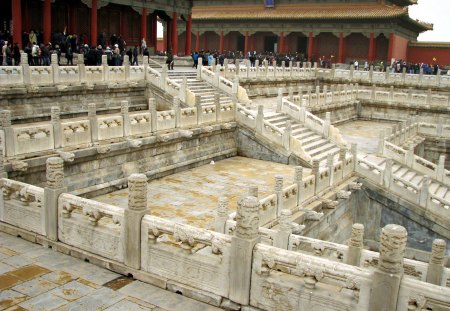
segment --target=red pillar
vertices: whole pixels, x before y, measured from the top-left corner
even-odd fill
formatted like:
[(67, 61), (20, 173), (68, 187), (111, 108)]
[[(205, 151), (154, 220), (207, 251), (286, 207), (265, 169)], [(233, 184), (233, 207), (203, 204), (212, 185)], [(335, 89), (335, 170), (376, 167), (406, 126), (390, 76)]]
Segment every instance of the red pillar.
[(192, 42), (191, 44), (192, 32), (192, 15), (190, 14), (189, 13), (188, 18), (186, 25), (186, 42), (185, 51), (185, 55), (190, 55), (191, 53), (191, 48)]
[(338, 59), (338, 63), (344, 63), (344, 40), (342, 31), (339, 35), (339, 48)]
[(142, 8), (141, 25), (141, 37), (140, 39), (144, 38), (146, 41), (147, 43), (147, 8)]
[(51, 0), (44, 0), (43, 9), (43, 36), (44, 44), (48, 44), (50, 42), (51, 36)]
[(91, 45), (93, 45), (95, 46), (97, 42), (97, 0), (92, 0), (91, 15)]
[(177, 13), (175, 12), (173, 12), (172, 19), (172, 51), (174, 55), (177, 55), (178, 51), (178, 42), (177, 23)]
[(19, 47), (22, 48), (22, 26), (21, 5), (21, 0), (12, 0), (12, 13), (13, 33), (13, 44), (17, 42), (18, 44), (19, 42)]
[(248, 52), (248, 32), (245, 32), (245, 37), (244, 52), (244, 56), (245, 58)]
[(310, 61), (312, 60), (313, 46), (313, 33), (311, 32), (309, 32), (308, 49), (308, 60)]
[(284, 53), (285, 49), (284, 44), (284, 32), (280, 32), (280, 39), (279, 41), (280, 45), (279, 49), (279, 53)]
[(394, 45), (395, 38), (394, 33), (390, 33), (389, 40), (388, 56), (388, 60), (387, 60), (390, 65), (391, 60), (393, 55)]
[(152, 13), (151, 18), (151, 41), (150, 46), (153, 47), (154, 47), (156, 53), (157, 47), (157, 15), (156, 13)]
[(222, 53), (223, 53), (223, 43), (224, 39), (223, 32), (222, 30), (220, 33), (220, 37), (219, 52)]
[(373, 62), (374, 58), (374, 33), (370, 33), (369, 45), (368, 58), (368, 62)]
[(196, 33), (196, 42), (195, 49), (197, 53), (200, 49), (200, 35), (198, 30)]

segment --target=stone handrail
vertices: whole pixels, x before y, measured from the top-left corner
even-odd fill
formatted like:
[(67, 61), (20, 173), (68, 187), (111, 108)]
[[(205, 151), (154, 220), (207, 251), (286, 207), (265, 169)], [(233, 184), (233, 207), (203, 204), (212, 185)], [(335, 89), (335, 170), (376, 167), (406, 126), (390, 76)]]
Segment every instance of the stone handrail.
[[(95, 104), (90, 104), (89, 116), (85, 118), (59, 119), (59, 109), (52, 110), (52, 122), (43, 122), (26, 125), (19, 124), (13, 125), (7, 122), (0, 130), (1, 135), (5, 138), (2, 143), (7, 157), (39, 152), (67, 147), (82, 146), (87, 147), (99, 142), (115, 139), (130, 139), (130, 146), (139, 145), (139, 139), (131, 136), (149, 136), (163, 130), (180, 129), (220, 122), (235, 121), (234, 104), (219, 104), (215, 106), (208, 106), (197, 108), (182, 108), (175, 106), (175, 110), (157, 111), (153, 100), (151, 98), (148, 111), (128, 112), (128, 102), (122, 101), (122, 111), (116, 114), (96, 115)], [(10, 111), (0, 111), (5, 118), (10, 120)]]
[[(98, 254), (104, 257), (113, 259), (119, 262), (124, 262), (125, 244), (123, 233), (124, 225), (123, 227), (124, 209), (119, 207), (83, 198), (66, 193), (59, 195), (58, 206), (58, 239), (65, 243), (90, 252)], [(94, 234), (96, 239), (91, 239)]]
[(38, 234), (45, 235), (46, 231), (44, 225), (45, 211), (43, 207), (44, 201), (44, 189), (42, 188), (10, 179), (2, 178), (0, 181), (1, 198), (2, 202), (0, 210), (0, 221), (13, 225)]
[(429, 189), (429, 182), (428, 178), (423, 181), (421, 186), (415, 185), (401, 177), (395, 176), (392, 172), (392, 166), (388, 169), (380, 167), (364, 159), (358, 158), (356, 164), (356, 172), (362, 176), (369, 179), (376, 184), (391, 191), (405, 200), (418, 205), (439, 217), (448, 217), (450, 205), (444, 198), (438, 198), (439, 204), (433, 201), (437, 199), (435, 195), (432, 195)]

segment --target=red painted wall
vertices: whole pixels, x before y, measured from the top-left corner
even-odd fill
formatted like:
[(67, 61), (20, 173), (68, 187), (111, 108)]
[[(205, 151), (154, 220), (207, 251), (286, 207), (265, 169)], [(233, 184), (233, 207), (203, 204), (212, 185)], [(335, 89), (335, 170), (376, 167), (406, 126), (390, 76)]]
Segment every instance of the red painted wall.
[(416, 63), (433, 63), (433, 58), (436, 58), (436, 62), (440, 65), (445, 65), (450, 66), (450, 47), (446, 48), (437, 48), (415, 47), (409, 47), (408, 52), (408, 61)]
[(394, 39), (392, 51), (392, 58), (399, 59), (403, 59), (403, 60), (407, 59), (408, 45), (409, 42), (408, 39), (404, 38), (394, 34), (393, 37)]

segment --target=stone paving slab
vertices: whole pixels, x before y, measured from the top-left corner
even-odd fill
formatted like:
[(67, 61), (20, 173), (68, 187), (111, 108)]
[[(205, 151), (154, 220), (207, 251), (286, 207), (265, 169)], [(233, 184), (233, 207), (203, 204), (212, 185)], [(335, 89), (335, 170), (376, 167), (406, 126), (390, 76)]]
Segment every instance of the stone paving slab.
[(199, 311), (222, 310), (209, 305), (120, 275), (108, 270), (41, 246), (4, 233), (0, 231), (0, 294), (0, 311), (53, 310), (65, 311), (70, 310), (88, 311), (93, 310), (125, 311), (140, 310), (162, 311), (191, 310)]
[[(185, 223), (202, 228), (213, 229), (216, 210), (219, 197), (224, 196), (228, 197), (230, 212), (236, 209), (238, 199), (247, 193), (249, 186), (258, 186), (259, 197), (262, 198), (274, 193), (275, 175), (282, 175), (286, 186), (293, 183), (295, 167), (277, 163), (240, 157), (233, 157), (178, 173), (149, 182), (147, 199), (150, 214), (180, 223)], [(93, 198), (94, 200), (122, 207), (126, 207), (128, 203), (128, 188)], [(304, 176), (310, 175), (310, 170), (305, 168)]]

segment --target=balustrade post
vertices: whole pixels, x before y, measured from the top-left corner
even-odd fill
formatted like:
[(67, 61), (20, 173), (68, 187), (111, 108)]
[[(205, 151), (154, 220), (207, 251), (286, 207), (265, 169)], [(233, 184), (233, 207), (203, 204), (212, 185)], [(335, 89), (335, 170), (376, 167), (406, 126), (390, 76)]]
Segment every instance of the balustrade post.
[(419, 205), (423, 207), (427, 207), (429, 198), (429, 192), (430, 178), (426, 175), (425, 175), (422, 180), (422, 185), (420, 189), (419, 198)]
[(151, 124), (151, 131), (153, 134), (157, 132), (157, 116), (156, 103), (156, 99), (154, 98), (149, 98), (148, 101), (148, 106), (150, 114)]
[(128, 179), (128, 189), (129, 191), (127, 208), (124, 209), (123, 227), (124, 233), (123, 245), (124, 255), (124, 264), (134, 269), (140, 269), (141, 265), (141, 222), (145, 214), (149, 213), (149, 209), (147, 207), (147, 190), (148, 186), (147, 181), (147, 176), (144, 174), (131, 174)]
[(375, 84), (373, 86), (372, 84), (371, 93), (371, 100), (375, 100), (376, 98), (376, 88), (377, 88)]
[(187, 90), (187, 77), (183, 77), (182, 80), (180, 87), (179, 94), (179, 98), (182, 102), (186, 102), (186, 100), (187, 94), (186, 96)]
[(317, 188), (318, 190), (318, 186), (320, 179), (320, 160), (316, 159), (313, 159), (312, 168), (311, 174), (315, 177), (315, 184), (314, 195), (317, 195), (318, 193)]
[(385, 147), (385, 142), (386, 134), (384, 129), (379, 132), (378, 150), (378, 154), (381, 155), (385, 154), (384, 153)]
[(360, 260), (363, 248), (364, 225), (355, 222), (352, 226), (351, 236), (349, 242), (347, 255), (345, 259), (345, 263), (351, 265), (356, 266), (360, 266)]
[(53, 76), (53, 83), (55, 84), (59, 83), (60, 79), (59, 65), (58, 62), (58, 54), (54, 53), (52, 53), (51, 56), (51, 64)]
[(220, 86), (220, 70), (221, 66), (219, 65), (217, 65), (214, 72), (214, 82), (216, 87), (219, 88)]
[(316, 104), (318, 107), (320, 104), (320, 86), (316, 86), (316, 102), (313, 104)]
[(215, 111), (216, 115), (216, 122), (220, 122), (222, 121), (221, 108), (220, 99), (220, 95), (219, 93), (215, 93), (214, 96)]
[(277, 216), (280, 216), (281, 212), (283, 209), (283, 189), (284, 177), (280, 175), (276, 175), (275, 178), (275, 185), (274, 189), (277, 199)]
[(385, 188), (390, 188), (392, 181), (392, 172), (393, 160), (391, 159), (386, 159), (383, 177), (383, 184)]
[(256, 118), (256, 132), (260, 134), (262, 134), (264, 123), (264, 106), (262, 105), (258, 105), (258, 110)]
[(419, 85), (421, 85), (423, 80), (423, 69), (421, 66), (419, 73)]
[(237, 76), (235, 76), (234, 81), (232, 87), (232, 96), (236, 96), (234, 97), (238, 98), (239, 84), (239, 77)]
[(288, 90), (289, 101), (293, 102), (293, 88), (291, 85)]
[[(109, 67), (107, 59), (107, 55), (102, 55), (102, 65), (103, 77), (103, 81), (108, 81), (109, 79)], [(145, 73), (145, 77), (147, 77), (147, 70)], [(81, 80), (81, 74), (80, 76), (80, 82)]]
[(279, 228), (274, 238), (273, 246), (276, 247), (283, 249), (288, 249), (289, 242), (289, 238), (292, 233), (291, 219), (292, 213), (289, 209), (283, 209), (279, 217)]
[(257, 198), (249, 196), (240, 199), (237, 206), (236, 223), (236, 234), (232, 237), (231, 246), (231, 254), (229, 288), (229, 299), (242, 305), (248, 305), (250, 301), (250, 291), (253, 256), (253, 249), (256, 244), (260, 242), (260, 238), (258, 234), (259, 228), (259, 202)]
[[(125, 73), (125, 75), (124, 80), (127, 81), (129, 80), (130, 74), (130, 60), (128, 55), (124, 55), (123, 58), (123, 65)], [(163, 67), (164, 69), (164, 66)]]
[(84, 55), (82, 54), (77, 54), (77, 64), (79, 73), (80, 81), (80, 82), (84, 82), (86, 80), (85, 77), (86, 70), (85, 72)]
[(380, 240), (380, 254), (378, 267), (373, 273), (373, 277), (372, 288), (370, 294), (369, 307), (369, 311), (390, 310), (396, 310), (399, 291), (401, 282), (403, 275), (403, 258), (406, 246), (407, 238), (407, 232), (405, 228), (401, 226), (393, 224), (389, 224), (382, 229)]
[(227, 197), (220, 197), (218, 203), (216, 210), (215, 221), (215, 225), (214, 227), (216, 232), (223, 233), (221, 234), (226, 234), (225, 229), (227, 220), (229, 215), (229, 211), (228, 207), (229, 201)]
[(406, 67), (404, 67), (402, 71), (402, 77), (401, 75), (402, 84), (404, 85), (406, 81)]
[(44, 200), (43, 204), (44, 210), (43, 214), (46, 237), (53, 241), (58, 241), (58, 201), (59, 195), (67, 191), (67, 189), (64, 185), (64, 162), (62, 158), (58, 157), (52, 157), (47, 159), (46, 164), (46, 185), (44, 188)]
[(345, 147), (341, 147), (339, 150), (339, 161), (340, 161), (342, 166), (341, 175), (340, 177), (342, 177), (341, 179), (345, 178), (344, 177), (344, 172), (347, 165), (346, 160), (347, 149)]
[(442, 278), (444, 270), (444, 262), (446, 250), (446, 241), (442, 239), (436, 239), (433, 241), (431, 255), (428, 266), (426, 277), (426, 282), (440, 286), (445, 286), (441, 284), (442, 282)]
[(301, 106), (300, 109), (299, 117), (299, 121), (303, 124), (305, 123), (305, 118), (306, 110), (304, 106)]
[(328, 154), (327, 157), (327, 168), (329, 171), (329, 187), (332, 187), (334, 183), (334, 154)]
[(285, 128), (282, 134), (282, 143), (284, 148), (288, 151), (290, 151), (290, 137), (292, 132), (291, 121), (287, 119)]
[[(0, 143), (0, 178), (8, 178), (7, 174), (4, 168), (4, 159), (3, 148)], [(1, 193), (0, 195), (1, 197)], [(0, 203), (1, 205), (1, 201)]]
[(358, 158), (357, 151), (357, 145), (356, 143), (352, 143), (351, 146), (351, 151), (353, 159), (352, 164), (353, 162), (353, 166), (352, 171), (354, 172), (356, 171), (356, 167)]
[(161, 71), (160, 82), (160, 88), (165, 91), (166, 91), (166, 82), (168, 74), (167, 71), (167, 66), (164, 66), (164, 64)]
[(369, 83), (373, 83), (373, 77), (374, 67), (375, 66), (371, 65), (369, 71)]
[(329, 138), (330, 134), (331, 118), (331, 112), (326, 112), (326, 115), (323, 126), (323, 134), (325, 138)]
[(88, 106), (88, 118), (90, 123), (91, 131), (91, 139), (92, 143), (94, 143), (98, 141), (98, 125), (96, 111), (96, 104), (94, 103), (89, 103)]
[(28, 60), (28, 54), (24, 53), (21, 53), (21, 57), (20, 64), (22, 68), (23, 81), (24, 85), (28, 85), (31, 84), (31, 75), (30, 68)]
[(126, 137), (127, 137), (131, 135), (131, 126), (129, 114), (129, 105), (128, 101), (121, 101), (121, 114), (123, 122), (123, 136)]
[(181, 112), (180, 103), (181, 103), (180, 99), (176, 96), (174, 96), (173, 99), (173, 107), (175, 115), (175, 128), (180, 128), (181, 126)]
[(405, 161), (407, 166), (410, 167), (414, 166), (413, 165), (414, 159), (414, 145), (411, 145), (406, 152), (406, 157)]
[(426, 104), (429, 105), (431, 102), (431, 98), (432, 92), (430, 88), (427, 90)]
[(9, 110), (2, 110), (0, 113), (1, 126), (4, 132), (5, 148), (5, 153), (7, 157), (10, 157), (15, 155), (15, 145), (14, 132), (12, 127), (11, 118), (11, 111)]
[(277, 101), (276, 112), (278, 113), (282, 111), (283, 101), (283, 90), (282, 88), (278, 88), (278, 94)]
[(441, 182), (444, 182), (445, 172), (445, 162), (446, 156), (444, 155), (440, 155), (439, 158), (438, 164), (436, 168), (436, 179)]
[(200, 125), (202, 122), (202, 111), (201, 96), (199, 95), (195, 95), (195, 103), (197, 119), (197, 125)]
[(240, 64), (238, 59), (236, 59), (235, 62), (235, 77), (239, 77), (240, 75)]
[(386, 84), (389, 83), (390, 79), (390, 71), (387, 69), (385, 73), (385, 79), (384, 83)]
[(331, 71), (331, 79), (334, 80), (336, 68), (336, 64), (332, 64)]
[(303, 167), (301, 166), (296, 166), (295, 168), (294, 179), (294, 183), (298, 184), (297, 185), (297, 207), (301, 207), (302, 198), (304, 185), (303, 184)]
[(62, 145), (62, 134), (61, 127), (60, 112), (61, 112), (59, 107), (54, 106), (52, 107), (51, 108), (51, 123), (53, 128), (54, 146), (55, 149), (60, 148)]

